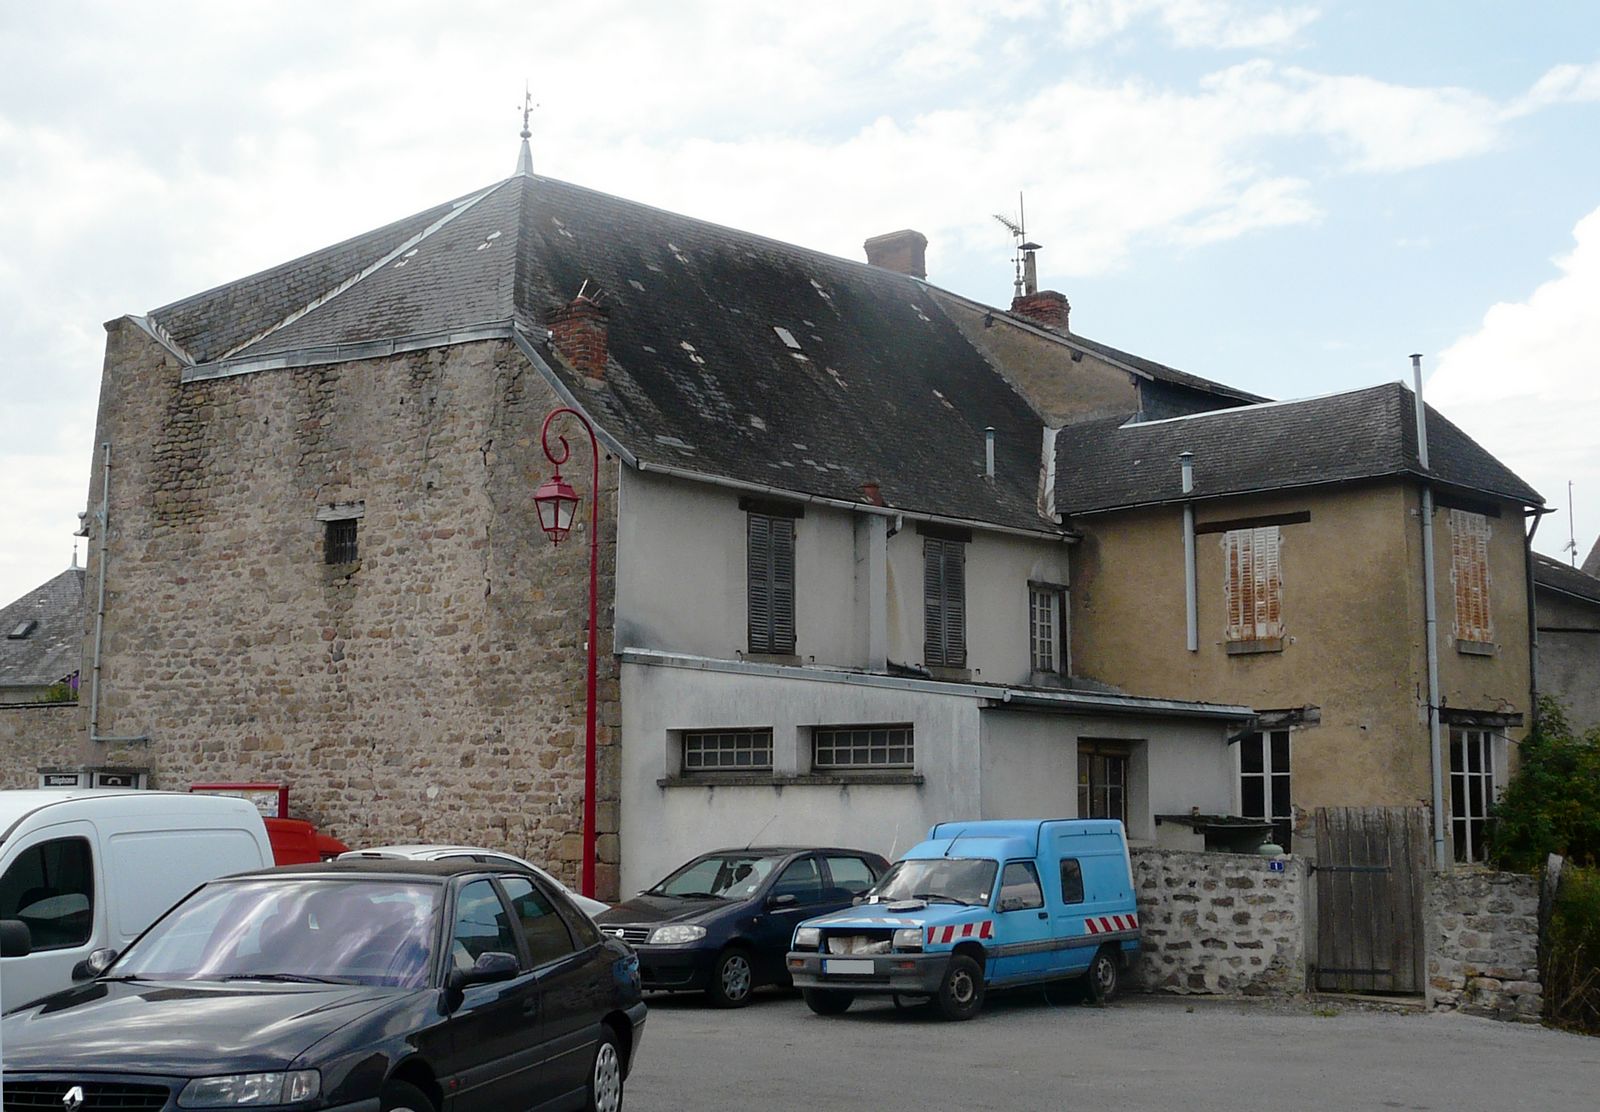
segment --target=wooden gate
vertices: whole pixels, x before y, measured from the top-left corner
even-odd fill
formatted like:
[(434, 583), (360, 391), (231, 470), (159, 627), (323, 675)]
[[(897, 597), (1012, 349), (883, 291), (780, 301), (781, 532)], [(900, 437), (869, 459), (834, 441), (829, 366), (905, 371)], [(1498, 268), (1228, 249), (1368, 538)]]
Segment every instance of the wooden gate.
[(1412, 808), (1323, 808), (1316, 811), (1317, 946), (1316, 989), (1335, 992), (1422, 994), (1425, 982), (1422, 906), (1428, 842), (1426, 809)]

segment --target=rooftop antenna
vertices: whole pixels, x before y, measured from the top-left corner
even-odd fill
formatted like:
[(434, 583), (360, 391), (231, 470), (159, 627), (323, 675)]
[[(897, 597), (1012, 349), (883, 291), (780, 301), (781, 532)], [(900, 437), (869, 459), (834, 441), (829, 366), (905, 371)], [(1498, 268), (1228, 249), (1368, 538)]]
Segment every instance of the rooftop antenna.
[(1014, 260), (1014, 299), (1037, 292), (1037, 275), (1035, 253), (1042, 246), (1027, 239), (1025, 225), (1025, 210), (1023, 193), (1019, 191), (1018, 215), (1015, 221), (1002, 214), (994, 214), (994, 218), (1009, 230), (1016, 241)]
[(1568, 490), (1569, 514), (1569, 541), (1562, 547), (1569, 552), (1570, 563), (1574, 567), (1578, 566), (1576, 556), (1578, 547), (1575, 537), (1575, 530), (1573, 512), (1573, 481), (1569, 480), (1567, 484)]
[(68, 570), (76, 570), (78, 567), (78, 558), (77, 543), (75, 539), (73, 544), (71, 568)]
[(529, 120), (532, 109), (538, 106), (531, 100), (531, 91), (525, 79), (525, 95), (522, 107), (522, 128), (520, 134), (521, 144), (516, 171), (516, 175), (533, 176), (533, 168), (529, 140), (531, 136)]

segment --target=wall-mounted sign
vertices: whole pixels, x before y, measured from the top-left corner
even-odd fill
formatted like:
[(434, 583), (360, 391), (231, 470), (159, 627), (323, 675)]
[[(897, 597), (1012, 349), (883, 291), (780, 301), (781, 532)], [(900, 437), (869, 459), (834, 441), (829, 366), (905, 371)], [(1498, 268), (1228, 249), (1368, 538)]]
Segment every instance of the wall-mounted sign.
[(204, 783), (191, 785), (190, 792), (229, 796), (246, 799), (253, 803), (264, 818), (288, 818), (289, 789), (286, 785), (270, 783)]
[(88, 786), (88, 774), (77, 772), (40, 772), (39, 777), (39, 788), (72, 788)]
[(1286, 863), (1282, 860), (1273, 860), (1268, 862), (1269, 867), (1269, 871), (1276, 872), (1284, 872), (1286, 868)]
[(97, 788), (116, 789), (142, 789), (144, 785), (144, 773), (130, 770), (98, 770), (93, 773), (93, 786)]

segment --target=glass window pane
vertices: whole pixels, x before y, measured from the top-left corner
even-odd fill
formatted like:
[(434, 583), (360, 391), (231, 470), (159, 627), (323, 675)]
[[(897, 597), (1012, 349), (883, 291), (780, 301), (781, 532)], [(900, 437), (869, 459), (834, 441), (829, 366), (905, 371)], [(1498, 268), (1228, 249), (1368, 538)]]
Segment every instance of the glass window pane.
[(1084, 899), (1084, 891), (1082, 873), (1080, 862), (1076, 859), (1063, 859), (1061, 863), (1061, 875), (1063, 898), (1063, 903), (1081, 903)]
[(1266, 818), (1264, 780), (1260, 777), (1245, 777), (1241, 783), (1241, 809), (1244, 817)]
[(477, 880), (464, 885), (458, 896), (450, 950), (452, 961), (455, 967), (464, 971), (470, 970), (480, 955), (491, 952), (518, 954), (515, 936), (508, 913), (489, 880)]
[(1010, 862), (1005, 865), (1002, 877), (998, 907), (1001, 912), (1043, 907), (1042, 890), (1035, 867), (1032, 862)]
[(1290, 744), (1288, 731), (1276, 731), (1271, 734), (1272, 756), (1272, 770), (1276, 773), (1287, 773), (1290, 769)]
[(513, 911), (519, 920), (530, 952), (532, 965), (536, 967), (573, 952), (575, 947), (568, 928), (549, 901), (530, 880), (523, 877), (504, 877), (501, 882), (511, 902)]
[(0, 879), (0, 918), (22, 920), (31, 930), (33, 951), (68, 948), (86, 943), (92, 934), (94, 889), (91, 851), (86, 838), (64, 838), (42, 843), (22, 851)]
[(834, 890), (840, 890), (849, 895), (859, 894), (872, 886), (874, 879), (871, 869), (863, 859), (851, 856), (829, 856), (826, 861)]
[(821, 876), (814, 858), (805, 858), (791, 864), (780, 876), (774, 884), (769, 895), (774, 896), (789, 894), (795, 895), (799, 904), (808, 904), (820, 902), (822, 898)]
[(1291, 812), (1290, 787), (1289, 778), (1284, 776), (1273, 776), (1271, 790), (1272, 798), (1272, 806), (1271, 817), (1277, 818), (1289, 816)]
[(1240, 743), (1241, 747), (1240, 752), (1241, 770), (1245, 773), (1260, 773), (1264, 771), (1263, 754), (1263, 739), (1261, 734), (1256, 733), (1245, 736)]

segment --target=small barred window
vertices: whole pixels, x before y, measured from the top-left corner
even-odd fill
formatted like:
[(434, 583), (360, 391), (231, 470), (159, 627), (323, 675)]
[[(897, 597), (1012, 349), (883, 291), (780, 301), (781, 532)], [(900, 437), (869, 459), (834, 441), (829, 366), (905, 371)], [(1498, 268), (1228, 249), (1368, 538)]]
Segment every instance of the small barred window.
[(770, 770), (772, 766), (772, 729), (746, 729), (742, 730), (684, 732), (683, 738), (682, 767), (685, 772)]
[(813, 731), (813, 768), (819, 770), (846, 769), (911, 768), (914, 764), (914, 748), (913, 729), (912, 725), (875, 725), (843, 727), (816, 727)]
[(358, 519), (354, 518), (325, 521), (325, 563), (331, 565), (355, 562), (358, 558)]

